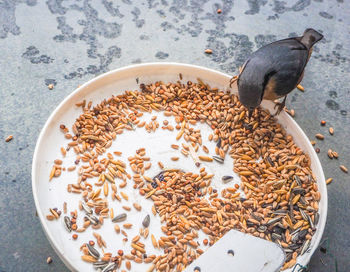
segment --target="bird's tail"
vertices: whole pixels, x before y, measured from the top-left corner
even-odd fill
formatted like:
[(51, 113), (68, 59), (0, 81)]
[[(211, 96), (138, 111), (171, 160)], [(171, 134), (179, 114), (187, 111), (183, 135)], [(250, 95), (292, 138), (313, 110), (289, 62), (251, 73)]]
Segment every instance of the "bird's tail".
[(309, 28), (305, 30), (303, 35), (301, 38), (300, 42), (306, 46), (309, 49), (316, 43), (323, 38), (323, 35), (315, 30), (311, 28)]

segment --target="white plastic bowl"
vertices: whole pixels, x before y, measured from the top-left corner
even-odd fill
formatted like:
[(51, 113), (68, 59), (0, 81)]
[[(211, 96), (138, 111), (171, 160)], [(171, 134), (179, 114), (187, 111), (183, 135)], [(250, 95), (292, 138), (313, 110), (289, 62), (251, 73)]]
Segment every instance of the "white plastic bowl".
[[(59, 150), (61, 146), (66, 146), (67, 141), (59, 131), (59, 125), (64, 123), (69, 129), (81, 112), (74, 104), (85, 99), (95, 104), (110, 96), (120, 94), (126, 90), (135, 90), (140, 87), (136, 80), (138, 78), (139, 83), (148, 83), (157, 81), (172, 82), (179, 80), (179, 73), (183, 74), (183, 82), (190, 80), (194, 82), (199, 78), (213, 87), (217, 87), (227, 91), (231, 76), (211, 69), (187, 64), (171, 63), (149, 63), (130, 66), (114, 70), (97, 77), (84, 84), (64, 99), (51, 115), (42, 130), (37, 142), (34, 154), (32, 168), (32, 186), (35, 203), (42, 226), (51, 244), (64, 263), (73, 271), (93, 271), (92, 265), (81, 261), (79, 248), (81, 244), (93, 238), (91, 228), (80, 234), (78, 240), (74, 241), (62, 225), (62, 219), (55, 221), (48, 221), (45, 217), (49, 208), (58, 207), (61, 211), (63, 201), (68, 202), (68, 210), (77, 209), (79, 200), (82, 196), (67, 193), (66, 189), (67, 183), (75, 183), (77, 174), (64, 172), (60, 178), (56, 178), (49, 182), (48, 177), (54, 160), (62, 157)], [(278, 117), (278, 121), (282, 124), (288, 133), (292, 135), (297, 145), (309, 155), (312, 163), (311, 167), (317, 178), (317, 182), (321, 197), (319, 208), (320, 217), (316, 232), (313, 237), (309, 251), (296, 260), (300, 264), (306, 266), (320, 241), (325, 227), (327, 212), (327, 193), (324, 175), (320, 162), (308, 138), (294, 120), (283, 111)], [(170, 149), (167, 136), (171, 135), (160, 130), (155, 134), (149, 134), (136, 131), (119, 138), (113, 143), (111, 150), (124, 150), (127, 156), (134, 153), (137, 148), (145, 145), (147, 152), (152, 151), (150, 158), (159, 157), (170, 166), (176, 163), (165, 159), (175, 155)], [(115, 254), (117, 249), (124, 248), (125, 252), (129, 250), (128, 246), (123, 247), (120, 236), (116, 235), (110, 220), (106, 220), (102, 229), (95, 231), (101, 234), (107, 242), (108, 249)], [(140, 213), (130, 212), (130, 219), (134, 222), (140, 222), (146, 213), (150, 213), (151, 203), (146, 201), (129, 185), (127, 189), (130, 198), (142, 204), (144, 210)], [(206, 165), (207, 169), (218, 175), (228, 171), (226, 167)], [(160, 234), (160, 221), (152, 218), (151, 232), (157, 234), (157, 227)], [(75, 156), (72, 151), (63, 162), (66, 167), (73, 165)], [(182, 167), (190, 171), (195, 171), (195, 168), (191, 168), (191, 159), (187, 162), (181, 159)], [(145, 271), (145, 266), (133, 264), (133, 271)], [(263, 107), (272, 110), (273, 104), (269, 102), (263, 102)], [(138, 226), (129, 232), (129, 238), (138, 233)], [(158, 171), (155, 159), (153, 163), (153, 175)], [(149, 240), (145, 242), (148, 249), (152, 247)], [(202, 138), (206, 140), (205, 133), (202, 129)], [(172, 136), (171, 143), (175, 142), (174, 136)], [(221, 184), (213, 182), (217, 185)], [(130, 200), (130, 204), (134, 201)]]

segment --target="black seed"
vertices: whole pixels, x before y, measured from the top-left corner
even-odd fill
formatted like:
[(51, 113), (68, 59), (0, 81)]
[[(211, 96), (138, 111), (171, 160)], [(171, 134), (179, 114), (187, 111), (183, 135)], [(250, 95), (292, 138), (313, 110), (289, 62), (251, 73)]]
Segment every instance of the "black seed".
[(150, 223), (150, 215), (147, 215), (142, 222), (142, 224), (145, 228), (149, 227)]
[(255, 224), (249, 221), (246, 222), (246, 223), (248, 227), (254, 227), (255, 225)]
[(217, 143), (216, 146), (216, 147), (221, 148), (221, 138), (219, 138)]
[(158, 186), (157, 182), (152, 182), (151, 185), (153, 189), (154, 187), (154, 189), (158, 187)]
[(274, 232), (280, 235), (285, 232), (284, 231), (282, 228), (281, 228), (277, 226), (276, 225), (273, 229), (273, 233)]
[(252, 125), (245, 123), (243, 123), (243, 127), (248, 130), (251, 131), (252, 131), (253, 128)]
[(201, 271), (200, 267), (196, 266), (194, 269), (194, 272), (201, 272)]
[(292, 254), (291, 253), (287, 253), (289, 254), (286, 254), (286, 258), (285, 262), (289, 262), (292, 258)]
[(328, 250), (324, 247), (320, 247), (320, 251), (323, 253), (326, 253), (327, 251)]
[(295, 244), (293, 244), (288, 247), (292, 250), (298, 250), (296, 249), (300, 248), (301, 245)]
[(305, 228), (304, 230), (301, 230), (298, 235), (299, 240), (304, 240), (304, 239), (308, 232)]
[(233, 256), (234, 256), (234, 252), (231, 248), (230, 250), (228, 250), (227, 254), (229, 254)]
[(268, 155), (267, 160), (272, 167), (274, 166), (274, 163)]

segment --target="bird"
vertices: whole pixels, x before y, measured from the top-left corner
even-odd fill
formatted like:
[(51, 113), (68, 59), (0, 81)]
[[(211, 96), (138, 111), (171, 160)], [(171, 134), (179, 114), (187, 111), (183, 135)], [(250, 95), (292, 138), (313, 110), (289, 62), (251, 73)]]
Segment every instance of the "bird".
[(293, 37), (273, 42), (264, 46), (253, 52), (240, 69), (239, 75), (233, 77), (230, 81), (230, 87), (237, 80), (238, 93), (240, 102), (247, 108), (250, 118), (254, 110), (258, 107), (264, 99), (273, 101), (280, 98), (285, 97), (281, 103), (276, 103), (275, 108), (277, 107), (276, 116), (284, 109), (287, 96), (302, 81), (304, 74), (304, 70), (310, 58), (314, 44), (322, 39), (324, 35), (311, 28), (306, 29), (301, 37)]

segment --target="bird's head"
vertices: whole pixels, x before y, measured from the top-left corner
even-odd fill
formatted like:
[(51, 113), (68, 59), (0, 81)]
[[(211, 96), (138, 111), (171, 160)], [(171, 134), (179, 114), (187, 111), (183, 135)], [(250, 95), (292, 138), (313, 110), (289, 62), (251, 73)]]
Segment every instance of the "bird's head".
[(264, 91), (263, 88), (262, 84), (255, 84), (254, 81), (247, 81), (244, 77), (240, 77), (240, 78), (237, 83), (240, 102), (246, 107), (249, 112), (250, 116), (256, 107), (257, 108), (261, 103)]

